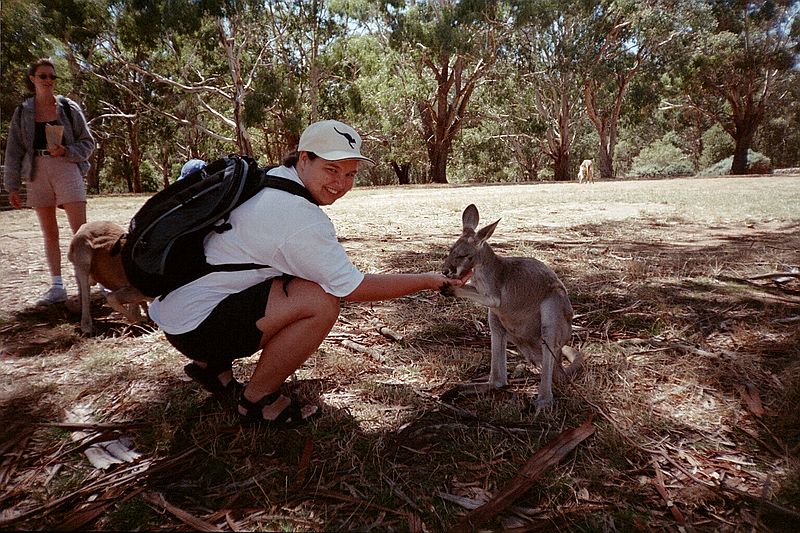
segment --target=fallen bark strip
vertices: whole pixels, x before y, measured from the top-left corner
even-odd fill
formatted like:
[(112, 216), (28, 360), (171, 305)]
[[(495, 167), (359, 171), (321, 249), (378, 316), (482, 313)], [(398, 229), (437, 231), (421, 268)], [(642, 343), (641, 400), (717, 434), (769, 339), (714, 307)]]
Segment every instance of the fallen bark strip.
[(125, 502), (144, 491), (144, 486), (127, 493), (122, 493), (123, 488), (112, 488), (108, 490), (96, 500), (78, 506), (78, 508), (65, 514), (59, 524), (59, 530), (66, 531), (86, 531), (86, 525), (105, 513), (109, 507), (119, 505)]
[(516, 499), (529, 490), (543, 472), (557, 464), (595, 431), (591, 417), (580, 426), (566, 431), (535, 453), (522, 468), (518, 474), (494, 497), (488, 502), (465, 515), (462, 519), (451, 531), (460, 532), (467, 530), (476, 530), (479, 526), (509, 507)]
[(81, 422), (37, 422), (30, 425), (45, 427), (50, 427), (73, 430), (86, 430), (107, 431), (112, 430), (135, 429), (148, 427), (151, 424), (142, 422), (116, 423), (103, 423)]
[(165, 510), (173, 515), (181, 521), (197, 531), (212, 532), (222, 532), (222, 529), (199, 518), (186, 511), (167, 502), (162, 494), (158, 493), (144, 493), (142, 499), (148, 503), (161, 507)]
[[(23, 429), (17, 433), (14, 437), (0, 445), (0, 487), (3, 487), (4, 495), (9, 493), (5, 491), (9, 482), (13, 477), (17, 467), (17, 463), (21, 456), (32, 433), (29, 429)], [(0, 502), (4, 499), (0, 497)], [(13, 449), (17, 451), (12, 453)]]
[(675, 520), (682, 526), (686, 526), (686, 520), (683, 514), (678, 507), (677, 507), (667, 491), (663, 473), (655, 456), (651, 457), (651, 459), (655, 473), (655, 479), (653, 484), (659, 494)]
[[(327, 498), (328, 498), (355, 504), (359, 506), (367, 507), (379, 510), (388, 513), (405, 517), (408, 517), (408, 511), (397, 509), (393, 509), (367, 501), (331, 491), (325, 490), (315, 490), (307, 495), (309, 496)], [(302, 501), (308, 498), (304, 497), (302, 498), (297, 498), (297, 501)]]
[(371, 322), (375, 327), (376, 331), (385, 336), (397, 342), (403, 342), (403, 337), (401, 334), (381, 323), (377, 319), (373, 319)]
[(778, 279), (788, 277), (800, 278), (800, 272), (788, 271), (786, 272), (776, 272), (754, 276), (747, 278), (749, 280), (755, 280), (776, 278)]

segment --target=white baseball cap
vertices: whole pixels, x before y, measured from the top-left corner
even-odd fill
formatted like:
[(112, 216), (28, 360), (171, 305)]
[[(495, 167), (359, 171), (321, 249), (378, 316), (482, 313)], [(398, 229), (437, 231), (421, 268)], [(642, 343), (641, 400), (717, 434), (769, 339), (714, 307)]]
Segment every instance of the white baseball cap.
[(336, 120), (326, 120), (313, 123), (306, 128), (300, 138), (297, 150), (302, 151), (312, 152), (324, 159), (332, 161), (352, 159), (362, 160), (374, 164), (374, 161), (360, 153), (362, 141), (358, 133), (348, 125)]

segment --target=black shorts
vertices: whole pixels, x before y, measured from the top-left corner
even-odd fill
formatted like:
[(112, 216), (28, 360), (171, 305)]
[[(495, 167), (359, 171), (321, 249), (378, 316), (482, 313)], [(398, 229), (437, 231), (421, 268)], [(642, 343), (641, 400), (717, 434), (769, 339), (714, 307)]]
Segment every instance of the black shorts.
[(270, 279), (237, 293), (228, 296), (219, 303), (205, 320), (195, 329), (189, 332), (176, 335), (166, 334), (167, 339), (173, 347), (190, 359), (208, 363), (211, 368), (229, 368), (232, 360), (251, 356), (259, 350), (263, 333), (256, 327), (256, 321), (264, 316), (273, 279)]

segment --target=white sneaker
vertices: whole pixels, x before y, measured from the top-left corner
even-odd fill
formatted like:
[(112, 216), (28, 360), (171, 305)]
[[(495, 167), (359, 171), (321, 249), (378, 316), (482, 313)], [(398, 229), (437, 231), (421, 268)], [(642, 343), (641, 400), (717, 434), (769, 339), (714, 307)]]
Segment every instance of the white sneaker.
[(66, 289), (62, 286), (54, 286), (56, 285), (50, 287), (46, 293), (36, 302), (36, 305), (45, 306), (51, 305), (56, 303), (65, 302), (67, 299), (67, 294)]

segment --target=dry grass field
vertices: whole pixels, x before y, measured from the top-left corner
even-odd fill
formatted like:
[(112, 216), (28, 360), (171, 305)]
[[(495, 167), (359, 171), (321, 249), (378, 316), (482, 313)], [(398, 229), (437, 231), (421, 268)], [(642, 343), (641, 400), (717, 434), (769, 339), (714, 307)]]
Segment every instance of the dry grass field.
[[(573, 344), (587, 355), (585, 369), (571, 382), (557, 384), (553, 409), (535, 413), (538, 369), (524, 363), (512, 346), (509, 352), (510, 387), (492, 394), (470, 397), (447, 394), (455, 385), (488, 375), (489, 339), (485, 309), (430, 293), (370, 304), (344, 304), (339, 323), (291, 384), (297, 394), (320, 404), (324, 415), (308, 426), (291, 430), (244, 428), (236, 423), (231, 406), (219, 404), (182, 374), (185, 361), (153, 327), (129, 327), (94, 294), (95, 336), (80, 335), (79, 314), (66, 304), (43, 309), (32, 304), (48, 284), (40, 235), (32, 211), (0, 212), (0, 455), (0, 529), (228, 531), (461, 531), (473, 529), (524, 531), (796, 531), (800, 529), (800, 282), (800, 205), (800, 175), (783, 176), (576, 183), (357, 189), (327, 210), (356, 265), (369, 272), (438, 270), (459, 229), (462, 208), (475, 202), (486, 223), (502, 219), (491, 242), (498, 254), (535, 256), (553, 267), (568, 288), (575, 310)], [(88, 217), (126, 223), (145, 197), (121, 196), (90, 198)], [(235, 375), (246, 381), (256, 360), (238, 360)], [(89, 457), (119, 460), (100, 469)], [(67, 291), (77, 292), (66, 265)]]

